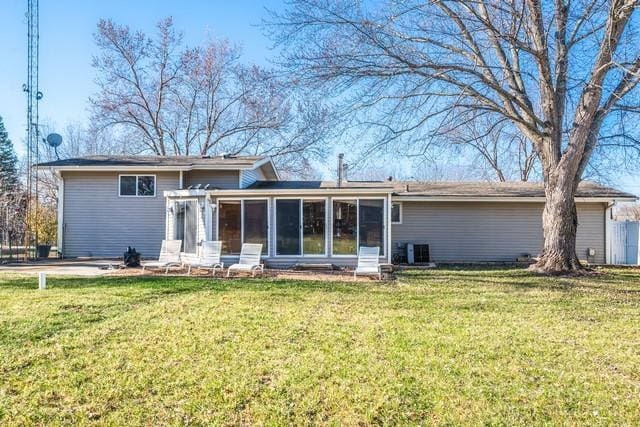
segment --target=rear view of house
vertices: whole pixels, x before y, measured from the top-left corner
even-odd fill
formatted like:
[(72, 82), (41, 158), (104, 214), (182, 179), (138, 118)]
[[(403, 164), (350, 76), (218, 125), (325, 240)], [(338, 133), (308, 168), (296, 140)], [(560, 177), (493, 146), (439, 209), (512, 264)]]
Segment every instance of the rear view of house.
[[(269, 265), (289, 265), (301, 262), (354, 265), (359, 246), (378, 246), (381, 260), (388, 262), (426, 261), (445, 262), (512, 262), (525, 255), (537, 256), (542, 248), (541, 216), (544, 203), (544, 192), (541, 184), (532, 183), (416, 182), (293, 181), (281, 180), (274, 164), (269, 157), (211, 156), (94, 156), (43, 163), (39, 167), (53, 170), (59, 179), (59, 246), (65, 257), (120, 257), (127, 246), (134, 246), (146, 257), (157, 257), (162, 239), (181, 239), (184, 253), (196, 253), (202, 240), (222, 240), (224, 258), (230, 262), (238, 257), (242, 243), (263, 243), (263, 260)], [(578, 257), (591, 263), (608, 262), (607, 234), (611, 207), (618, 201), (636, 200), (633, 195), (585, 181), (580, 185), (576, 199), (579, 219), (577, 245)]]

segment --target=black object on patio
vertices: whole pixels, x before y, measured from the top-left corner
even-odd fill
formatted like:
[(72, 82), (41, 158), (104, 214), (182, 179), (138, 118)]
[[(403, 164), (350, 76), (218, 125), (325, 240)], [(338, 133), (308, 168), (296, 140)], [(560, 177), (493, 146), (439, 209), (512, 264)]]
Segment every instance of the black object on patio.
[(136, 249), (129, 246), (126, 252), (124, 252), (123, 260), (123, 264), (127, 267), (140, 267), (140, 260), (141, 254), (136, 251)]

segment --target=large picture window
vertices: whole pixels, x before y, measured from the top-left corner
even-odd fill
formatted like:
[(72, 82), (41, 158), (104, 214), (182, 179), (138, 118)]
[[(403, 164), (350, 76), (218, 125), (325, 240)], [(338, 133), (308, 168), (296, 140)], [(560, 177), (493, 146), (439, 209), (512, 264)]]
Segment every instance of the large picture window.
[(222, 242), (222, 254), (228, 255), (240, 253), (242, 243), (241, 228), (241, 221), (242, 217), (241, 212), (241, 201), (226, 201), (219, 203), (218, 216), (218, 237)]
[(378, 199), (361, 199), (357, 200), (333, 200), (333, 255), (357, 255), (359, 246), (379, 247), (381, 256), (385, 254), (385, 227), (384, 200)]
[(384, 200), (359, 200), (359, 246), (380, 247), (382, 253), (384, 253)]
[(333, 201), (333, 255), (357, 255), (357, 200), (349, 201)]
[(263, 253), (267, 253), (268, 249), (268, 204), (267, 200), (244, 200), (243, 205), (244, 212), (243, 241), (245, 243), (255, 243), (262, 244)]
[(276, 200), (276, 255), (301, 255), (300, 234), (300, 205), (301, 201), (298, 199), (286, 200)]
[(236, 255), (240, 254), (243, 243), (258, 243), (263, 245), (262, 254), (268, 253), (268, 200), (226, 200), (219, 202), (218, 209), (218, 239), (222, 241), (222, 255)]
[(324, 255), (326, 244), (326, 204), (324, 200), (303, 200), (303, 249), (304, 255)]
[(155, 197), (155, 182), (156, 178), (155, 175), (119, 175), (119, 195), (126, 197)]
[(326, 201), (313, 199), (277, 199), (276, 204), (276, 256), (322, 256), (326, 254)]

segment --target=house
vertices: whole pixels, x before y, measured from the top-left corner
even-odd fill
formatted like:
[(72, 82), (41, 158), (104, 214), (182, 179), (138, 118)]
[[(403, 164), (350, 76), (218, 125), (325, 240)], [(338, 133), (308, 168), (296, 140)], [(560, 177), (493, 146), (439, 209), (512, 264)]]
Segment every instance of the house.
[[(222, 240), (224, 257), (230, 261), (239, 254), (242, 242), (263, 243), (265, 263), (272, 265), (289, 265), (301, 262), (354, 265), (359, 246), (380, 246), (381, 260), (389, 262), (406, 260), (407, 248), (413, 247), (416, 261), (430, 259), (436, 262), (511, 262), (526, 254), (537, 256), (542, 246), (541, 216), (544, 202), (544, 190), (538, 183), (422, 182), (357, 182), (340, 179), (336, 182), (282, 180), (270, 157), (228, 156), (92, 156), (42, 163), (38, 167), (52, 170), (59, 179), (59, 246), (65, 257), (119, 257), (128, 246), (133, 246), (146, 257), (157, 257), (162, 239), (181, 239), (185, 253), (195, 253), (202, 240)], [(607, 246), (611, 209), (616, 202), (636, 200), (633, 195), (585, 181), (579, 187), (576, 198), (578, 211), (577, 251), (579, 258), (594, 263), (608, 262)]]

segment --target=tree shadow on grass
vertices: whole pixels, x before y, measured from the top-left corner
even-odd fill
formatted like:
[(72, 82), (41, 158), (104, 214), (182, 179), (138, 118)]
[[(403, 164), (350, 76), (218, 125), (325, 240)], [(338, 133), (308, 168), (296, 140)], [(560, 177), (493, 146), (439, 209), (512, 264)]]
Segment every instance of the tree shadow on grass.
[[(370, 284), (359, 282), (349, 283), (348, 281), (342, 282), (314, 280), (304, 280), (269, 278), (220, 278), (173, 276), (109, 276), (87, 277), (72, 277), (50, 276), (47, 282), (47, 290), (85, 290), (89, 291), (99, 289), (111, 290), (126, 289), (152, 291), (158, 295), (184, 294), (189, 292), (242, 290), (263, 292), (284, 291), (294, 290), (323, 291), (354, 293), (361, 293), (385, 285), (374, 281)], [(25, 276), (21, 277), (0, 278), (0, 290), (37, 290), (38, 282), (36, 277)]]
[(402, 273), (399, 277), (411, 281), (415, 284), (423, 283), (432, 286), (453, 287), (456, 293), (460, 287), (465, 287), (476, 292), (483, 292), (486, 286), (494, 287), (501, 292), (508, 293), (517, 293), (533, 291), (546, 291), (559, 292), (565, 294), (589, 292), (601, 292), (604, 296), (640, 296), (640, 275), (638, 271), (608, 269), (602, 270), (598, 274), (590, 276), (565, 277), (547, 276), (539, 275), (524, 269), (509, 267), (502, 268), (488, 267), (474, 267), (472, 268), (451, 268), (428, 270), (411, 270)]
[[(319, 292), (346, 293), (364, 293), (368, 290), (359, 284), (313, 281), (298, 281), (283, 279), (231, 279), (191, 278), (166, 276), (128, 277), (100, 276), (102, 277), (50, 277), (48, 281), (48, 290), (42, 291), (37, 290), (37, 281), (30, 277), (16, 277), (0, 280), (0, 292), (10, 290), (17, 291), (16, 298), (22, 302), (31, 295), (44, 296), (45, 300), (40, 299), (40, 303), (50, 304), (35, 322), (33, 316), (6, 320), (0, 324), (0, 348), (16, 348), (28, 342), (33, 343), (45, 341), (69, 333), (80, 333), (96, 324), (114, 319), (127, 313), (175, 297), (208, 292), (221, 293), (239, 291), (260, 294), (268, 293), (271, 299), (302, 300), (306, 295)], [(105, 297), (96, 299), (96, 295)]]

